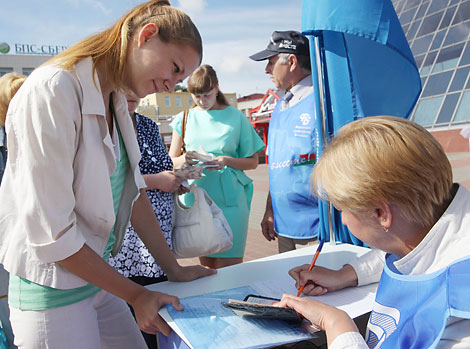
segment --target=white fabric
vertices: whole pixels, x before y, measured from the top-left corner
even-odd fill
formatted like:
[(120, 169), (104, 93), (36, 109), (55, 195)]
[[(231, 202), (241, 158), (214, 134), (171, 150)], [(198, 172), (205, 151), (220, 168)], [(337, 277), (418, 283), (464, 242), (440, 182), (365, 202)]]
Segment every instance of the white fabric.
[[(407, 255), (394, 263), (395, 267), (403, 274), (408, 275), (428, 274), (436, 271), (463, 257), (470, 255), (470, 192), (462, 186), (460, 186), (453, 200), (445, 212), (428, 233), (418, 246)], [(470, 320), (462, 320), (454, 318), (450, 318), (437, 348), (470, 348)], [(356, 272), (358, 279), (367, 280), (367, 276), (363, 274), (370, 270), (375, 271), (384, 264), (383, 254), (371, 251), (368, 258), (357, 259), (351, 263)], [(349, 337), (345, 333), (336, 338), (330, 347), (332, 349), (345, 348)], [(365, 343), (354, 345), (349, 344), (348, 348), (368, 348)]]
[(209, 196), (204, 189), (193, 184), (190, 188), (194, 196), (194, 202), (192, 206), (188, 207), (181, 203), (177, 193), (175, 193), (175, 220), (173, 228), (173, 248), (175, 255), (179, 258), (191, 258), (224, 252), (233, 247), (233, 234), (229, 224), (222, 211)]
[(52, 66), (37, 68), (28, 78), (10, 103), (6, 124), (9, 154), (7, 165), (0, 192), (0, 261), (10, 273), (43, 285), (61, 289), (77, 288), (86, 284), (84, 280), (67, 271), (56, 262), (64, 259), (77, 252), (85, 243), (97, 253), (102, 255), (114, 222), (118, 248), (129, 222), (131, 204), (138, 197), (138, 188), (144, 188), (145, 184), (138, 167), (140, 154), (124, 94), (113, 94), (116, 115), (129, 158), (131, 169), (126, 178), (120, 206), (125, 212), (119, 211), (116, 219), (113, 205), (110, 177), (116, 166), (115, 155), (105, 116), (106, 107), (100, 90), (98, 76), (92, 74), (92, 62), (90, 58), (79, 62), (74, 73)]
[(353, 260), (348, 263), (352, 266), (356, 273), (358, 278), (358, 286), (368, 285), (379, 281), (383, 270), (385, 258), (386, 253), (380, 250), (373, 249), (369, 252)]
[(101, 291), (95, 295), (77, 303), (62, 307), (38, 311), (23, 311), (11, 307), (11, 321), (14, 329), (15, 345), (25, 349), (44, 349), (48, 348), (89, 349), (111, 348), (115, 349), (142, 348), (147, 348), (146, 344), (127, 305), (124, 301), (105, 291)]
[(313, 76), (309, 75), (308, 76), (298, 82), (295, 86), (290, 89), (292, 96), (289, 101), (288, 106), (291, 107), (293, 106), (309, 95), (313, 92), (313, 86), (312, 77)]
[(464, 127), (463, 128), (460, 133), (464, 138), (469, 138), (470, 140), (470, 125), (468, 125)]

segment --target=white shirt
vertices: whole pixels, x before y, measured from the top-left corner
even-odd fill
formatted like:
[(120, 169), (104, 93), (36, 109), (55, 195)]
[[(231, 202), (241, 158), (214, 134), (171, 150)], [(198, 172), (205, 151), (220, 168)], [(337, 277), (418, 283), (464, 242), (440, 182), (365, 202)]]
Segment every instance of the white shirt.
[[(429, 274), (441, 269), (459, 259), (470, 255), (470, 192), (462, 186), (460, 186), (453, 200), (445, 212), (415, 249), (393, 264), (403, 275)], [(463, 320), (455, 318), (449, 318), (448, 322), (437, 348), (470, 348), (470, 320)], [(367, 254), (356, 259), (349, 263), (355, 270), (362, 285), (368, 282), (378, 282), (382, 273), (377, 271), (383, 269), (385, 253), (373, 250)], [(333, 342), (329, 349), (350, 348), (369, 348), (358, 332), (350, 332), (338, 336)], [(370, 272), (371, 276), (365, 275)]]
[(140, 153), (124, 94), (113, 92), (116, 117), (129, 158), (130, 170), (127, 174), (117, 217), (114, 212), (110, 177), (116, 167), (115, 153), (105, 116), (106, 107), (99, 86), (99, 80), (96, 72), (93, 81), (92, 60), (88, 58), (81, 61), (75, 66), (75, 73), (51, 65), (38, 68), (30, 75), (11, 102), (8, 110), (6, 127), (9, 153), (7, 165), (0, 192), (0, 261), (10, 273), (42, 285), (63, 289), (79, 287), (87, 284), (84, 280), (66, 270), (56, 262), (65, 259), (80, 250), (85, 243), (98, 254), (102, 255), (114, 223), (117, 242), (113, 251), (118, 250), (129, 221), (131, 205), (138, 196), (138, 189), (146, 186), (138, 167)]
[(313, 92), (313, 86), (312, 77), (313, 76), (309, 75), (308, 76), (301, 80), (294, 86), (290, 89), (290, 91), (293, 95), (288, 104), (288, 107), (291, 107), (296, 104), (309, 95)]

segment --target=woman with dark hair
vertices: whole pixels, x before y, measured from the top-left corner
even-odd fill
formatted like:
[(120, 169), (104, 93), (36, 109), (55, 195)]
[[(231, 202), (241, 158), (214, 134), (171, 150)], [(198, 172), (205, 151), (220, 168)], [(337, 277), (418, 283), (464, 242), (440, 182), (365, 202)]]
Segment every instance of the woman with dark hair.
[[(252, 180), (245, 174), (244, 170), (255, 169), (258, 164), (258, 152), (264, 148), (264, 144), (251, 125), (248, 119), (237, 109), (229, 105), (224, 95), (220, 90), (216, 73), (210, 65), (202, 65), (191, 75), (188, 81), (188, 89), (192, 96), (195, 106), (189, 110), (184, 128), (184, 141), (182, 136), (183, 124), (183, 113), (178, 114), (170, 125), (173, 129), (173, 135), (169, 153), (173, 160), (176, 169), (181, 167), (187, 162), (192, 164), (193, 153), (201, 147), (215, 156), (213, 163), (217, 166), (204, 170), (202, 178), (194, 181), (199, 187), (206, 190), (209, 195), (222, 210), (231, 227), (233, 234), (233, 247), (227, 251), (213, 255), (200, 257), (201, 264), (213, 268), (219, 268), (242, 262), (245, 248), (248, 225), (248, 220), (253, 192)], [(193, 199), (192, 194), (188, 192), (185, 196), (185, 203), (191, 206)], [(182, 148), (183, 140), (187, 152), (183, 153)]]

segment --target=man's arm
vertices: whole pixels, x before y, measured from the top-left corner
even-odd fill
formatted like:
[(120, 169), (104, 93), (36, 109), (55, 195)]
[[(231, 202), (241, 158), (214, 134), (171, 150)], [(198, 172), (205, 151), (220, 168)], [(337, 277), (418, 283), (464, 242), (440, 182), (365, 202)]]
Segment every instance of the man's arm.
[(265, 238), (269, 241), (275, 240), (277, 235), (274, 228), (274, 216), (272, 206), (272, 201), (269, 191), (268, 194), (264, 216), (261, 223), (262, 232)]

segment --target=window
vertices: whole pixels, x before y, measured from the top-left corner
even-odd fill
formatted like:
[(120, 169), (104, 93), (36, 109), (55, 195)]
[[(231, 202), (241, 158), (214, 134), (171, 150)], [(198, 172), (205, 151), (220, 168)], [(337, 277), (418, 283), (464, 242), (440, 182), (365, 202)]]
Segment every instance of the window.
[(452, 19), (454, 15), (455, 11), (457, 7), (455, 6), (451, 8), (448, 8), (442, 21), (440, 25), (440, 29), (445, 28), (446, 28), (449, 26)]
[(470, 23), (466, 22), (450, 28), (447, 35), (444, 45), (445, 46), (450, 45), (454, 43), (460, 42), (465, 40), (468, 39), (469, 24)]
[(28, 76), (33, 72), (34, 68), (23, 68), (22, 71), (23, 75)]
[(463, 42), (462, 44), (452, 46), (441, 50), (436, 60), (435, 65), (433, 69), (433, 73), (437, 73), (437, 72), (455, 68), (457, 65), (460, 56), (463, 49)]
[(448, 85), (454, 71), (445, 72), (429, 76), (427, 84), (422, 93), (421, 97), (426, 97), (441, 94), (446, 92)]
[(429, 3), (423, 3), (425, 4), (421, 4), (420, 8), (419, 6), (419, 11), (417, 13), (415, 17), (415, 19), (421, 19), (425, 14), (428, 7)]
[(437, 49), (440, 48), (446, 32), (445, 30), (438, 31), (435, 37), (432, 45), (430, 49), (431, 50)]
[(461, 66), (465, 65), (470, 64), (470, 44), (467, 43), (467, 46), (463, 54), (462, 55), (459, 65), (460, 66)]
[(171, 101), (170, 96), (165, 96), (165, 105), (166, 107), (170, 107), (171, 105)]
[(175, 98), (176, 106), (181, 107), (181, 98), (180, 96), (176, 96)]
[(8, 73), (13, 72), (13, 68), (0, 68), (0, 76), (2, 76)]
[(428, 49), (433, 37), (433, 34), (431, 34), (415, 40), (412, 46), (411, 47), (413, 54), (414, 55), (418, 55), (424, 53), (429, 50)]
[(429, 126), (433, 125), (436, 118), (437, 112), (439, 111), (442, 101), (444, 97), (440, 96), (438, 97), (431, 98), (420, 100), (415, 113), (413, 116), (412, 120), (417, 123), (423, 126)]
[(464, 94), (461, 101), (454, 119), (453, 121), (468, 121), (470, 118), (468, 111), (470, 110), (470, 91), (468, 91), (464, 93)]
[(444, 10), (433, 15), (426, 17), (423, 21), (417, 37), (422, 36), (428, 34), (435, 31), (438, 27), (442, 17), (444, 13)]
[(413, 9), (407, 11), (403, 13), (402, 14), (400, 17), (400, 22), (402, 25), (411, 22), (416, 12), (417, 8), (413, 8)]
[(443, 104), (437, 120), (435, 124), (441, 124), (445, 123), (448, 124), (451, 120), (453, 114), (459, 98), (460, 97), (460, 93), (453, 93), (455, 94), (451, 94), (447, 95)]
[(463, 67), (465, 68), (458, 69), (456, 72), (449, 90), (449, 92), (457, 91), (463, 89), (464, 86), (467, 78), (470, 67)]
[(460, 5), (453, 22), (452, 24), (456, 24), (467, 20), (470, 19), (470, 2), (466, 1), (468, 2), (462, 2)]

